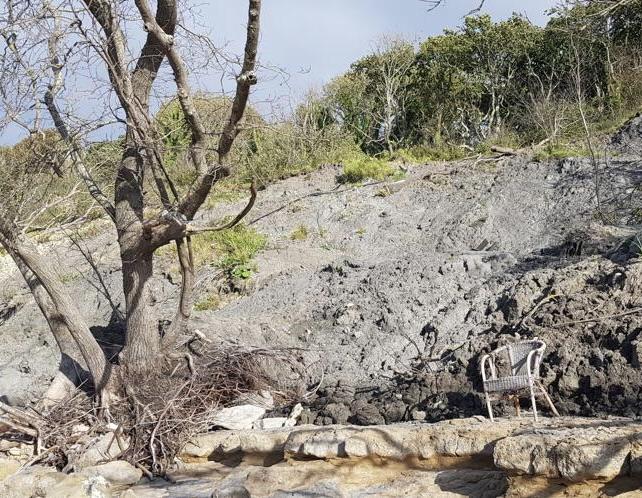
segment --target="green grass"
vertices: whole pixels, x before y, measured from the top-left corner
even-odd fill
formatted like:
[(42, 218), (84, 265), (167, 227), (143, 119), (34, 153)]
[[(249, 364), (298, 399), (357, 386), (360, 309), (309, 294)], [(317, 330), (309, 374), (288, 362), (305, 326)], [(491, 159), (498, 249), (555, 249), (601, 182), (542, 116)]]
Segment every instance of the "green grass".
[(66, 273), (59, 276), (59, 279), (61, 283), (66, 284), (79, 280), (80, 276), (79, 274), (75, 272), (70, 272), (72, 273)]
[[(267, 241), (266, 236), (243, 224), (240, 224), (231, 229), (215, 232), (205, 232), (192, 237), (192, 252), (194, 256), (194, 264), (197, 269), (206, 265), (212, 265), (226, 272), (229, 276), (243, 279), (248, 278), (256, 271), (256, 266), (251, 262), (257, 253), (266, 247)], [(174, 244), (161, 247), (156, 253), (162, 257), (176, 257), (176, 250)]]
[(547, 146), (537, 151), (533, 156), (533, 160), (540, 162), (543, 162), (551, 160), (558, 160), (575, 157), (586, 157), (590, 155), (589, 150), (584, 146), (572, 144), (554, 144), (556, 145)]
[(295, 230), (294, 229), (290, 235), (290, 239), (296, 241), (301, 241), (306, 239), (309, 235), (309, 231), (308, 227), (304, 225), (300, 225)]
[(251, 262), (258, 252), (264, 249), (267, 243), (267, 237), (259, 233), (254, 229), (241, 224), (229, 230), (211, 233), (212, 246), (216, 252), (220, 256), (215, 265), (235, 277), (242, 278), (248, 278), (255, 271), (255, 267)]
[(215, 310), (219, 308), (221, 303), (220, 296), (216, 293), (208, 293), (199, 300), (194, 304), (194, 311), (202, 311)]
[(363, 154), (353, 154), (342, 160), (343, 167), (343, 171), (338, 178), (338, 183), (360, 183), (368, 179), (377, 180), (385, 180), (385, 179), (402, 177), (403, 173), (386, 160), (373, 158)]
[(392, 161), (400, 161), (404, 163), (424, 163), (436, 161), (452, 161), (460, 159), (466, 156), (467, 152), (464, 148), (453, 145), (445, 144), (440, 145), (418, 145), (406, 148), (399, 149), (391, 154), (388, 154), (388, 158)]

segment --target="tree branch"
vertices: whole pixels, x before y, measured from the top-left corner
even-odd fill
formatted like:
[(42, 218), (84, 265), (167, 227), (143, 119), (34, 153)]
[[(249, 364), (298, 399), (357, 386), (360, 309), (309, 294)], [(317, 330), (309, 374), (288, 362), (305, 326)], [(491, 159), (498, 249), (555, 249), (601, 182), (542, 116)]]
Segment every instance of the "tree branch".
[(243, 117), (248, 101), (251, 86), (257, 83), (255, 72), (260, 31), (261, 0), (249, 0), (248, 19), (245, 47), (245, 53), (241, 73), (237, 78), (236, 91), (228, 121), (219, 140), (218, 151), (219, 160), (217, 164), (205, 168), (200, 168), (200, 174), (195, 182), (195, 186), (179, 205), (179, 211), (191, 220), (209, 194), (214, 183), (229, 174), (229, 154), (235, 139), (239, 132), (238, 124)]

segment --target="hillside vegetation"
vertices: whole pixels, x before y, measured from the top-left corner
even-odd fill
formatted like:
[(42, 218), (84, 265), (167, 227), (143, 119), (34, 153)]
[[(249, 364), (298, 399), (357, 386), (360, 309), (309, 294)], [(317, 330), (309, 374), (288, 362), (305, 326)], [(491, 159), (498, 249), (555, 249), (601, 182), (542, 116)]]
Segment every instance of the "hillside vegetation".
[[(642, 1), (635, 1), (607, 11), (600, 2), (581, 2), (554, 11), (546, 27), (538, 27), (519, 14), (497, 23), (486, 15), (467, 17), (460, 28), (447, 30), (416, 45), (401, 39), (383, 38), (371, 54), (353, 63), (349, 71), (327, 84), (320, 92), (310, 93), (286, 122), (268, 124), (255, 109), (248, 108), (239, 137), (232, 152), (233, 173), (209, 199), (210, 206), (221, 200), (232, 199), (244, 192), (251, 180), (261, 187), (279, 179), (314, 170), (324, 163), (339, 163), (347, 167), (341, 181), (352, 182), (396, 176), (401, 172), (382, 163), (389, 160), (407, 163), (457, 159), (474, 154), (487, 154), (494, 144), (516, 148), (538, 145), (534, 158), (542, 160), (595, 154), (604, 138), (642, 106)], [(44, 133), (0, 151), (3, 174), (11, 177), (21, 195), (15, 198), (16, 210), (29, 217), (30, 229), (41, 230), (57, 222), (92, 217), (92, 204), (83, 189), (74, 189), (75, 177), (61, 174), (67, 169), (62, 147), (54, 133)], [(157, 140), (162, 143), (164, 164), (180, 193), (189, 190), (197, 173), (183, 167), (191, 135), (177, 100), (164, 104), (156, 116)], [(123, 140), (78, 144), (84, 149), (87, 161), (97, 180), (108, 177), (121, 157)], [(208, 128), (221, 130), (232, 102), (224, 97), (201, 94), (194, 101)], [(214, 154), (219, 133), (211, 132), (210, 146)], [(48, 175), (47, 181), (32, 181), (38, 175)], [(52, 168), (62, 177), (50, 177)]]

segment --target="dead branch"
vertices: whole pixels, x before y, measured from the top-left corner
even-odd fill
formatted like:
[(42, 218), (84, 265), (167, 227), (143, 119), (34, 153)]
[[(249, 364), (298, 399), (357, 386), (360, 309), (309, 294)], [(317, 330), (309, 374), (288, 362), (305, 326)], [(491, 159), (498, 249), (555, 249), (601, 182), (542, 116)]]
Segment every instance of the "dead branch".
[(570, 321), (558, 323), (551, 326), (557, 328), (579, 324), (598, 322), (604, 321), (609, 319), (618, 318), (635, 314), (642, 312), (642, 308), (638, 308), (624, 312), (592, 318), (574, 321)]
[(215, 227), (190, 227), (188, 224), (187, 233), (190, 235), (206, 232), (219, 231), (226, 230), (232, 228), (242, 221), (252, 209), (256, 201), (257, 193), (254, 182), (251, 183), (250, 190), (251, 196), (245, 208), (230, 222), (221, 226)]

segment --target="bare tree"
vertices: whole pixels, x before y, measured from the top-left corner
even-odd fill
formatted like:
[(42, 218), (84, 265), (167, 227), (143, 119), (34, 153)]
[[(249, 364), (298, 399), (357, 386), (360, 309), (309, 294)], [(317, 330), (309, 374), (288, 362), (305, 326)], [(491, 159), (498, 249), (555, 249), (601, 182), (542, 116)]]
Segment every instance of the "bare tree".
[[(91, 196), (115, 225), (121, 257), (125, 305), (126, 337), (118, 368), (131, 374), (144, 375), (175, 356), (179, 336), (185, 332), (191, 311), (194, 277), (191, 237), (206, 231), (233, 227), (251, 210), (256, 193), (253, 187), (247, 207), (233, 221), (221, 226), (195, 226), (192, 221), (216, 183), (231, 173), (230, 152), (239, 131), (252, 86), (258, 81), (255, 73), (259, 37), (261, 0), (249, 0), (245, 50), (228, 119), (220, 135), (214, 161), (208, 153), (206, 139), (213, 130), (206, 130), (194, 104), (187, 64), (178, 46), (179, 19), (184, 13), (176, 0), (157, 0), (155, 13), (147, 0), (128, 2), (109, 0), (8, 0), (0, 10), (0, 34), (5, 42), (4, 55), (0, 55), (0, 94), (6, 111), (2, 122), (23, 127), (32, 134), (45, 123), (52, 122), (65, 149), (65, 162), (71, 165)], [(68, 292), (52, 270), (48, 259), (20, 227), (19, 219), (11, 209), (0, 209), (0, 244), (8, 251), (24, 276), (63, 353), (60, 370), (69, 381), (64, 389), (54, 388), (51, 396), (60, 400), (69, 385), (77, 384), (81, 377), (70, 373), (86, 370), (103, 408), (109, 408), (109, 400), (119, 389), (115, 366), (110, 364)], [(188, 166), (198, 173), (188, 192), (180, 196), (163, 162), (162, 146), (155, 129), (150, 100), (156, 87), (166, 85), (159, 76), (167, 62), (176, 96), (191, 133)], [(82, 137), (97, 123), (107, 116), (124, 130), (124, 152), (113, 178), (113, 197), (96, 181), (86, 163)], [(170, 327), (162, 336), (154, 310), (150, 285), (154, 267), (154, 251), (168, 244), (176, 244), (182, 277), (181, 299)], [(82, 83), (73, 78), (82, 71), (95, 76), (94, 103), (102, 119), (77, 113), (60, 103), (64, 95), (69, 103), (82, 97)], [(147, 33), (139, 55), (132, 56), (134, 41), (143, 30)], [(163, 212), (151, 216), (146, 208), (157, 198), (162, 202)], [(105, 89), (97, 86), (103, 74), (108, 82)], [(79, 94), (70, 95), (75, 87)]]
[(379, 40), (373, 53), (378, 69), (381, 84), (376, 87), (380, 94), (378, 98), (383, 104), (377, 121), (381, 124), (380, 137), (388, 151), (392, 153), (394, 149), (393, 133), (400, 117), (405, 115), (408, 96), (406, 89), (414, 62), (414, 47), (406, 41), (396, 38), (384, 37)]

